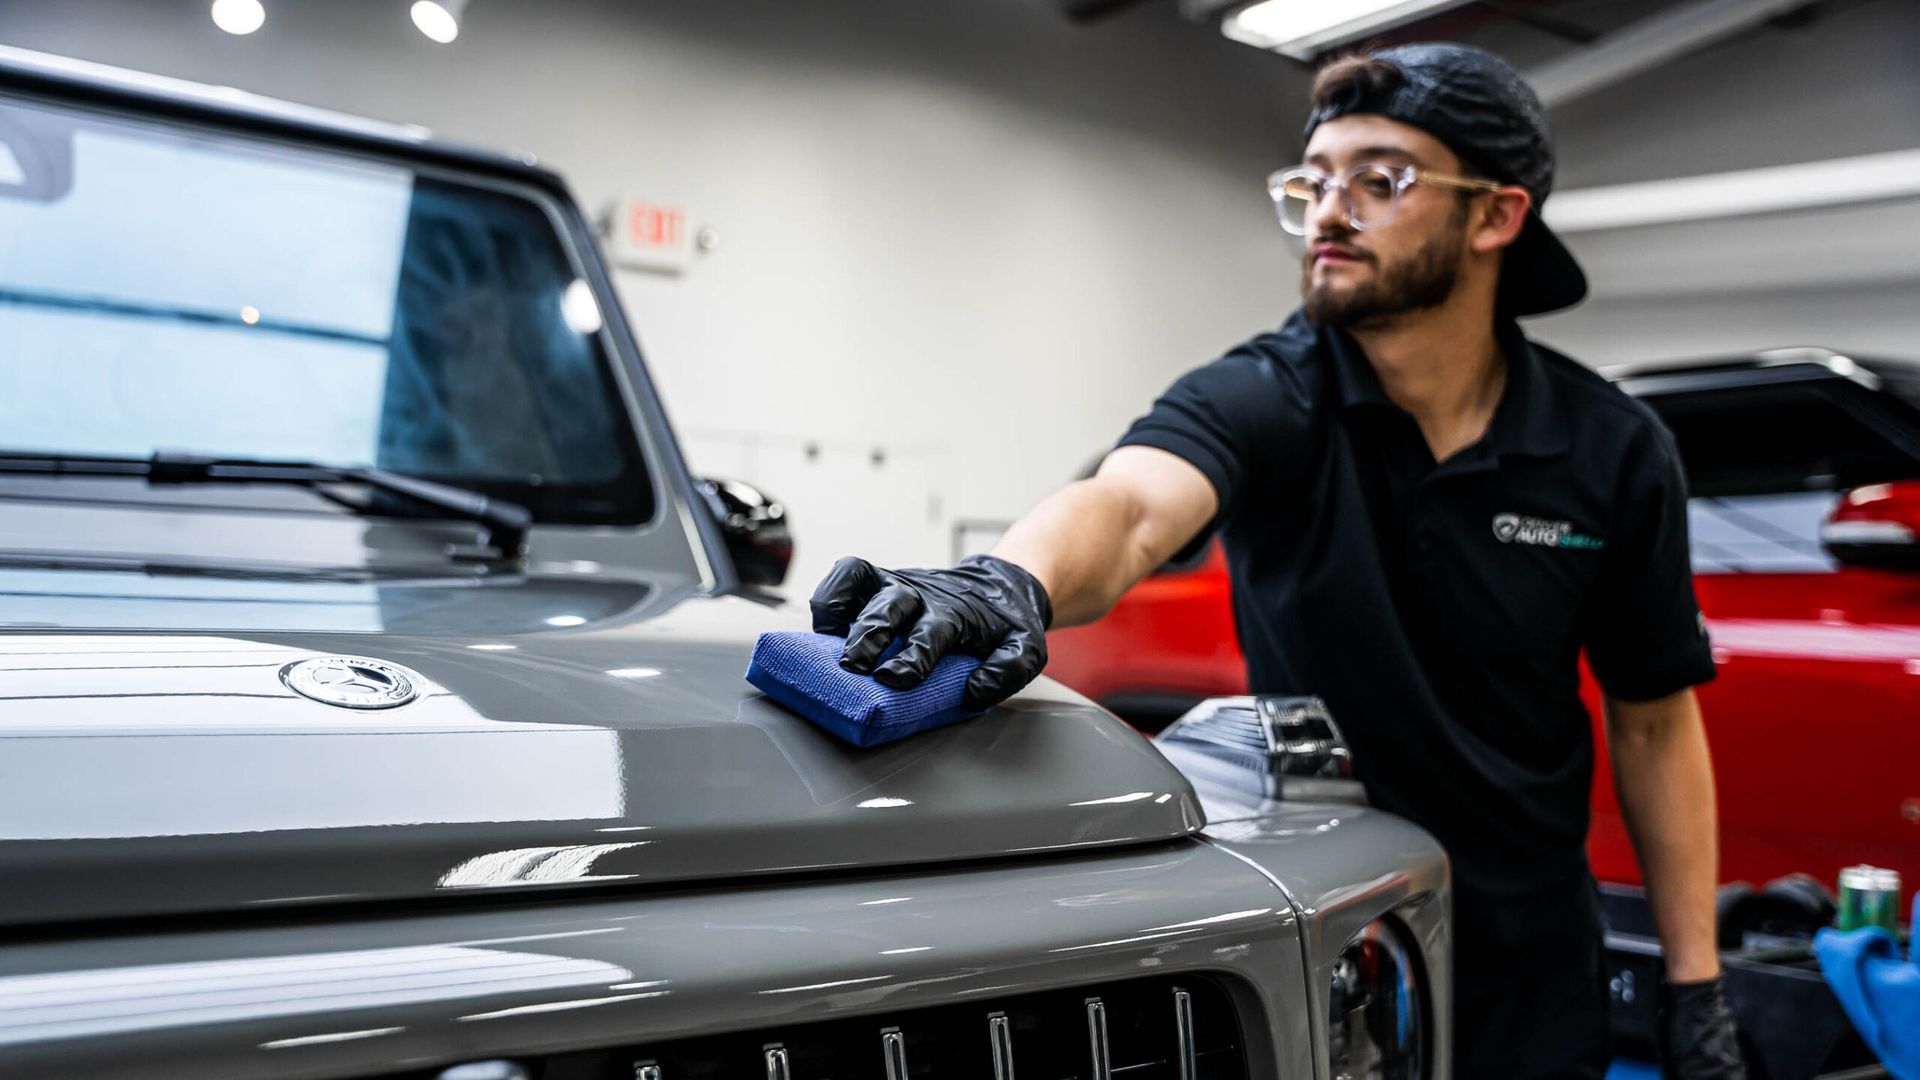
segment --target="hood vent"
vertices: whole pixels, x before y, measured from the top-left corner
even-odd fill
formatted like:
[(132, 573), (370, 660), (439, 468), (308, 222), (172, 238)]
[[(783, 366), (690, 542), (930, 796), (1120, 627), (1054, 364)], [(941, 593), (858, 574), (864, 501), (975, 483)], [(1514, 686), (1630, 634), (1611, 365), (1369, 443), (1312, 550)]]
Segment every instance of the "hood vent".
[(1320, 698), (1263, 695), (1211, 698), (1200, 703), (1161, 733), (1156, 741), (1164, 746), (1185, 748), (1226, 768), (1209, 770), (1218, 778), (1264, 798), (1364, 802), (1364, 792), (1354, 778), (1349, 747), (1324, 702)]

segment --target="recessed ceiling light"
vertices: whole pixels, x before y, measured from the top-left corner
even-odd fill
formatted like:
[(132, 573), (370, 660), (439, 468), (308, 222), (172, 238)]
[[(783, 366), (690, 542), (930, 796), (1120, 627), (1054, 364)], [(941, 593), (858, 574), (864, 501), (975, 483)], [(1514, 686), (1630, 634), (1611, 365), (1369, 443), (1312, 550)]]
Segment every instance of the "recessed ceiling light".
[(468, 0), (417, 0), (411, 5), (410, 14), (413, 22), (420, 31), (431, 40), (444, 45), (457, 39), (460, 29), (459, 19)]
[(251, 34), (261, 28), (265, 20), (265, 10), (260, 0), (214, 0), (211, 6), (211, 16), (218, 28), (230, 34), (239, 35)]

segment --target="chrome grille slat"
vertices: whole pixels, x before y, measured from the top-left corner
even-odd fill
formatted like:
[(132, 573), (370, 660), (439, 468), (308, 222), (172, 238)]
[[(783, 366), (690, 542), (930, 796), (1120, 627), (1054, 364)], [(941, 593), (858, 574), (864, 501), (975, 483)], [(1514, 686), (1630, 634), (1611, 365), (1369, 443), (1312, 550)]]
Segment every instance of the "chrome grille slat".
[(1175, 988), (1173, 993), (1179, 1073), (1179, 1080), (1195, 1080), (1197, 1066), (1194, 1041), (1191, 993), (1182, 988)]
[(994, 1071), (994, 1080), (1015, 1080), (1011, 1022), (1003, 1011), (989, 1015), (989, 1039)]
[(906, 1054), (905, 1037), (897, 1028), (890, 1028), (882, 1032), (882, 1044), (887, 1080), (908, 1080), (908, 1070)]
[(1086, 1009), (1092, 1080), (1111, 1080), (1112, 1070), (1105, 1007), (1100, 998), (1091, 998), (1086, 1001)]

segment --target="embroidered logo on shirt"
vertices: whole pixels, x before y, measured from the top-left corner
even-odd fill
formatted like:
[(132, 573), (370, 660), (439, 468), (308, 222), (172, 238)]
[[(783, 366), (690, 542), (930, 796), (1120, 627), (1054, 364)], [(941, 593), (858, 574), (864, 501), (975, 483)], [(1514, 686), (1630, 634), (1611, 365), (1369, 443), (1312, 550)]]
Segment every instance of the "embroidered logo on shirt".
[(1495, 537), (1501, 542), (1571, 549), (1598, 550), (1604, 547), (1604, 539), (1575, 532), (1570, 521), (1538, 518), (1510, 513), (1502, 513), (1494, 516), (1492, 526)]

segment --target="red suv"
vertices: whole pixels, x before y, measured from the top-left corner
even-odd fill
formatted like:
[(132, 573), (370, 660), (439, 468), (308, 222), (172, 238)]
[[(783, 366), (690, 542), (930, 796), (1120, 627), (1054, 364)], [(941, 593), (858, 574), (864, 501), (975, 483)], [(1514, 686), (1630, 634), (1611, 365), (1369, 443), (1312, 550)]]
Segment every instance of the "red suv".
[[(1827, 350), (1789, 349), (1711, 363), (1607, 370), (1620, 386), (1655, 408), (1676, 437), (1690, 485), (1690, 529), (1697, 592), (1710, 627), (1719, 678), (1699, 690), (1715, 762), (1721, 820), (1723, 879), (1760, 882), (1801, 870), (1832, 884), (1842, 866), (1864, 862), (1899, 869), (1909, 890), (1920, 880), (1920, 363), (1848, 358)], [(1245, 665), (1234, 636), (1226, 563), (1216, 542), (1190, 565), (1169, 566), (1128, 593), (1111, 613), (1096, 623), (1051, 634), (1049, 673), (1144, 729), (1156, 731), (1203, 697), (1246, 693)], [(1588, 852), (1600, 880), (1632, 884), (1640, 881), (1600, 740)], [(1598, 726), (1600, 693), (1588, 677), (1582, 690)]]

